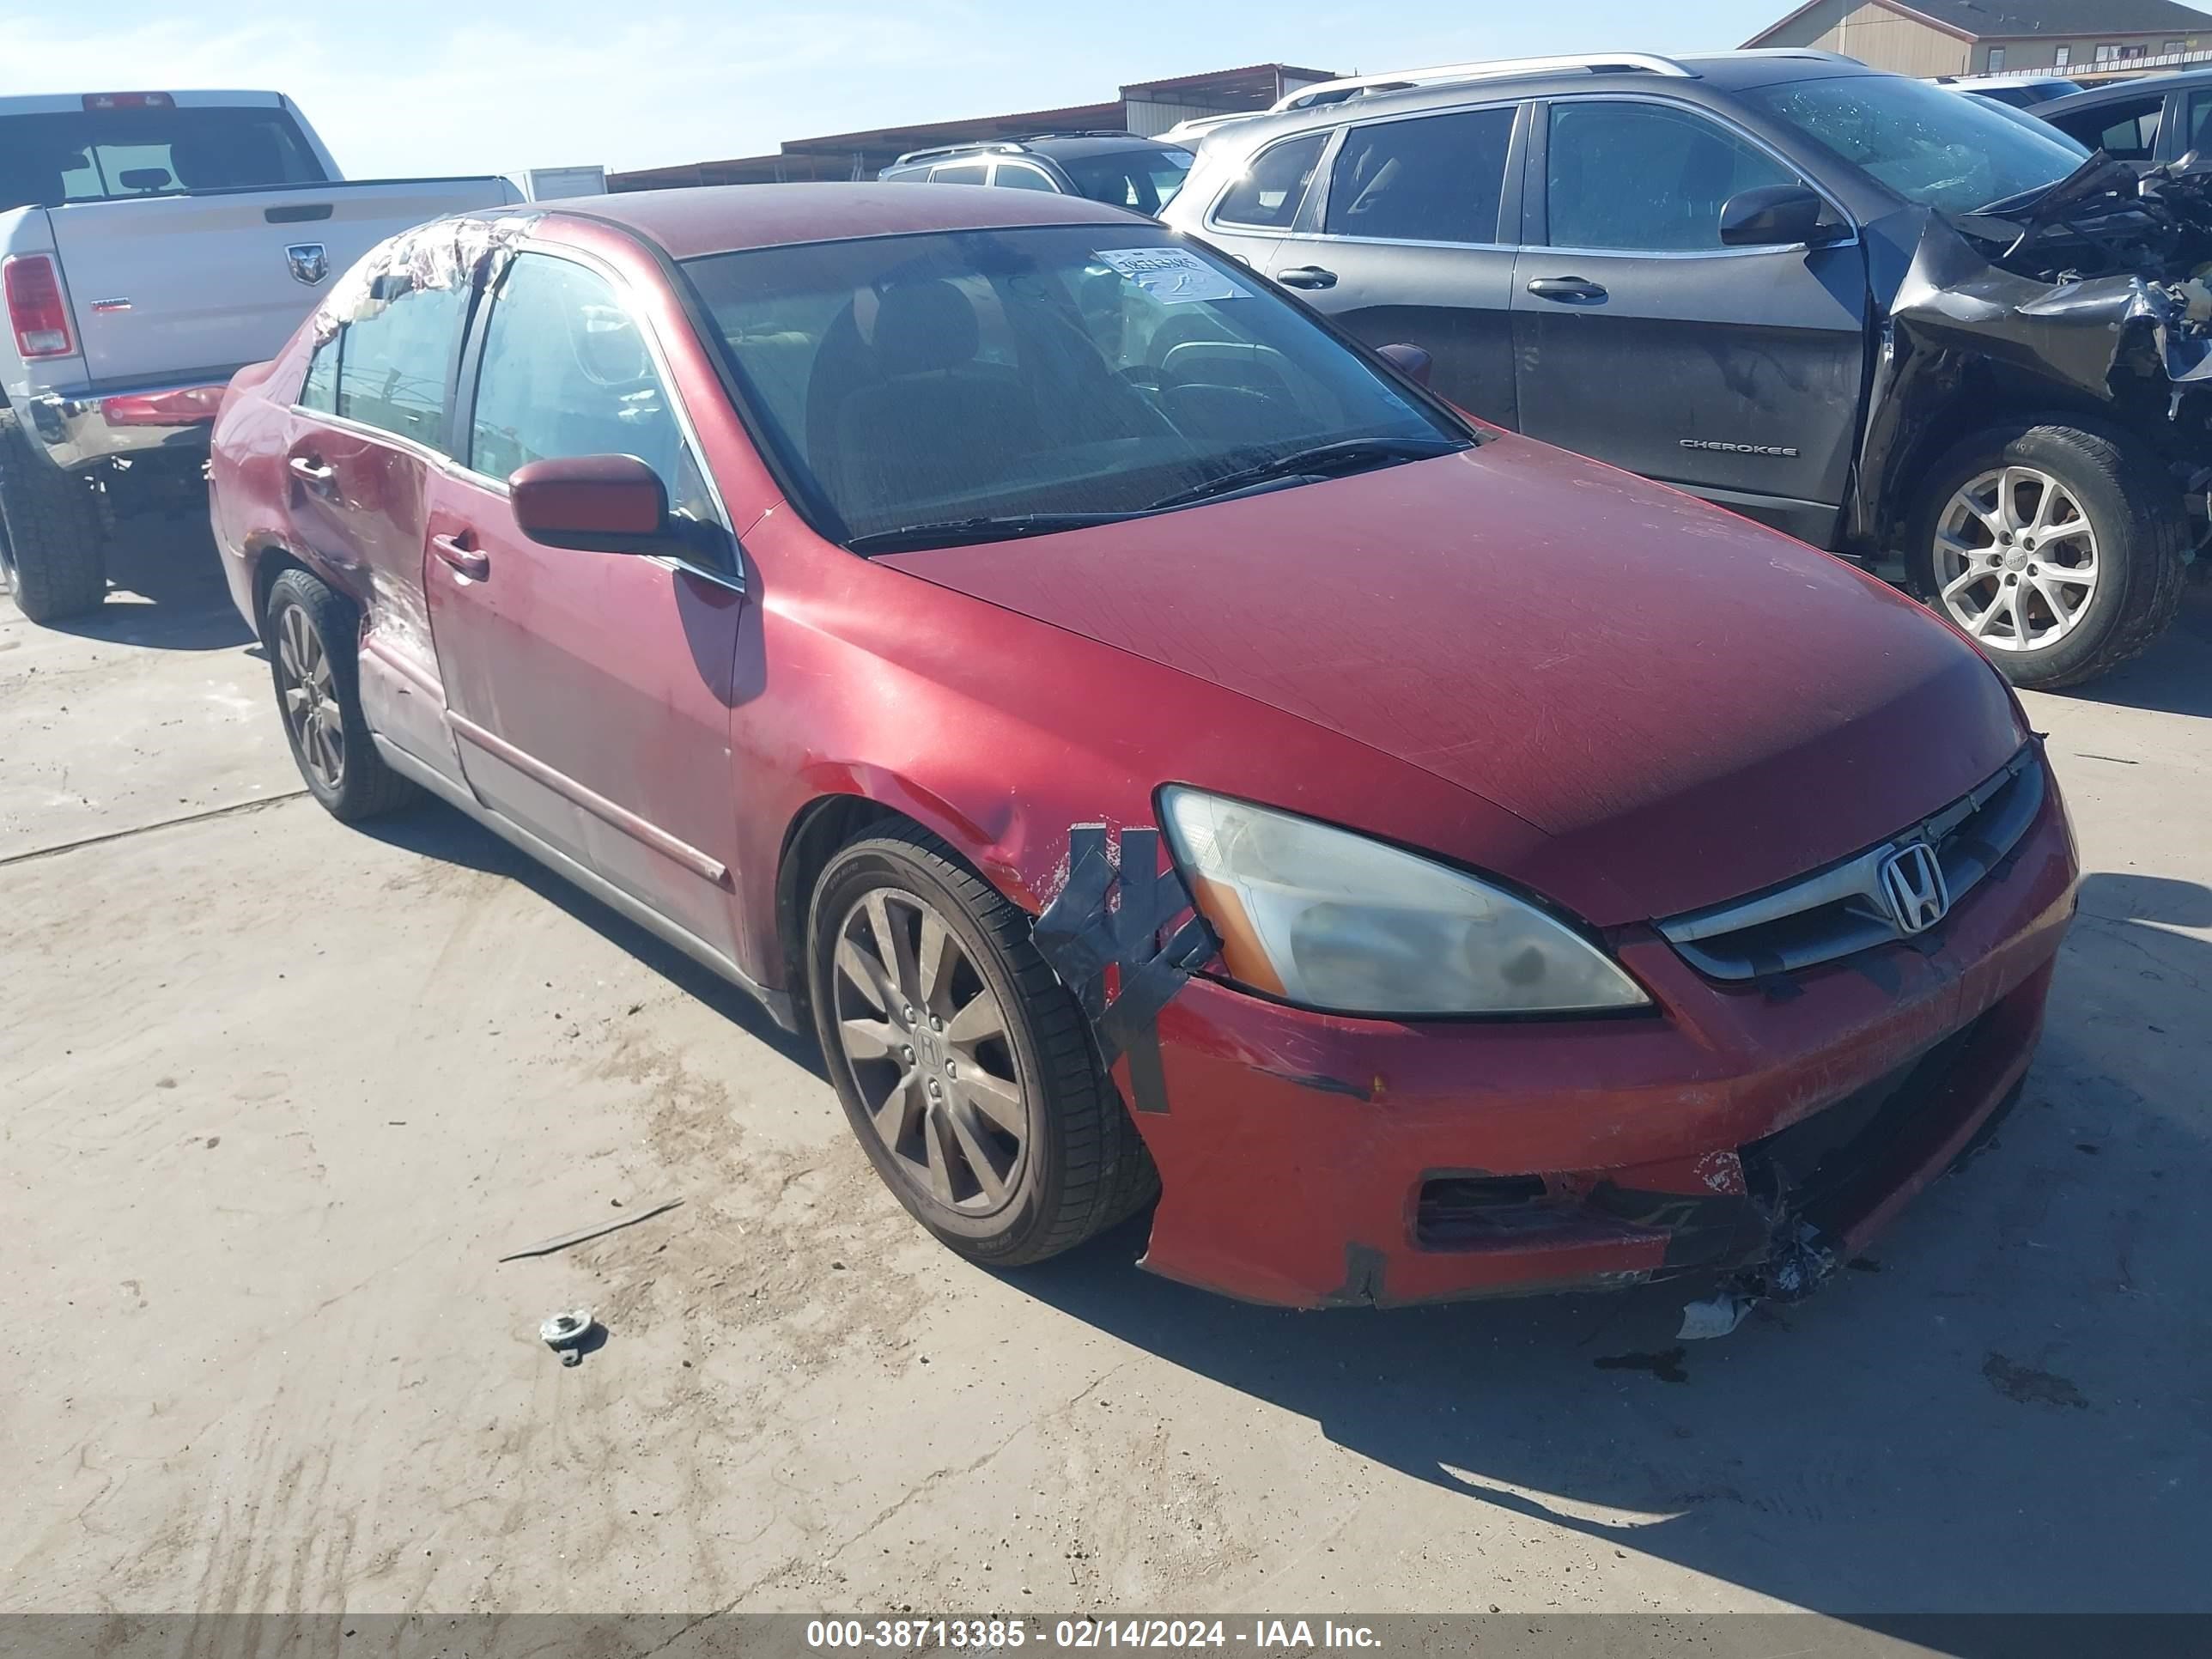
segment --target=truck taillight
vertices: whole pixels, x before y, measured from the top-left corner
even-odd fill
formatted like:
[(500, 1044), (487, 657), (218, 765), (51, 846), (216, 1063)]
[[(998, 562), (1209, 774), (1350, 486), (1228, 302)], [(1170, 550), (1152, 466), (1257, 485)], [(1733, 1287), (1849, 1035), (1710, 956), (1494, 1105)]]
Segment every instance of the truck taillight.
[(82, 106), (86, 111), (103, 111), (131, 108), (174, 108), (173, 96), (167, 92), (124, 92), (83, 94)]
[(27, 360), (68, 356), (74, 350), (68, 315), (53, 260), (45, 253), (10, 256), (0, 267), (0, 288), (4, 288), (5, 304), (18, 353)]

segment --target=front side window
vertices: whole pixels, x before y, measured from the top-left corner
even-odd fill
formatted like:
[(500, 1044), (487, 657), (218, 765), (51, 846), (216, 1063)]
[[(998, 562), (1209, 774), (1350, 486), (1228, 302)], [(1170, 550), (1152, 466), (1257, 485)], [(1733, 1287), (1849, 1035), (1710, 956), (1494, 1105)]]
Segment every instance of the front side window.
[[(465, 285), (435, 289), (410, 287), (390, 297), (372, 301), (371, 308), (348, 323), (333, 342), (337, 349), (334, 413), (442, 452), (445, 447), (446, 391), (466, 318), (469, 290)], [(317, 352), (319, 361), (330, 351), (327, 345)]]
[(668, 392), (638, 325), (605, 277), (567, 259), (526, 252), (509, 266), (495, 295), (484, 337), (470, 422), (469, 466), (477, 473), (501, 480), (533, 461), (605, 454), (632, 455), (651, 466), (666, 487), (672, 516), (699, 532), (690, 538), (699, 563), (727, 568), (732, 555), (702, 469), (684, 438)]
[(1795, 173), (1765, 152), (1700, 116), (1661, 105), (1624, 101), (1556, 102), (1551, 109), (1547, 167), (1548, 242), (1557, 247), (1649, 252), (1719, 250), (1721, 210), (1729, 198), (1747, 189), (1798, 183)]
[(2012, 113), (1991, 103), (1899, 76), (1844, 76), (1754, 88), (1741, 94), (1747, 102), (1911, 203), (1946, 212), (1964, 213), (2056, 183), (2077, 169), (2087, 153), (2057, 129)]
[(1515, 116), (1511, 107), (1469, 111), (1352, 128), (1346, 135), (1332, 170), (1324, 229), (1331, 234), (1402, 240), (1496, 244), (1505, 162)]
[(823, 532), (872, 551), (899, 535), (917, 547), (988, 538), (981, 521), (1035, 525), (1036, 515), (1134, 514), (1172, 509), (1176, 496), (1322, 446), (1351, 446), (1316, 467), (1386, 463), (1465, 447), (1468, 434), (1326, 331), (1260, 276), (1158, 228), (1123, 223), (961, 232), (754, 249), (687, 262), (780, 475)]
[(1221, 223), (1263, 229), (1288, 229), (1294, 222), (1329, 134), (1321, 131), (1287, 140), (1262, 150), (1217, 204), (1213, 217)]

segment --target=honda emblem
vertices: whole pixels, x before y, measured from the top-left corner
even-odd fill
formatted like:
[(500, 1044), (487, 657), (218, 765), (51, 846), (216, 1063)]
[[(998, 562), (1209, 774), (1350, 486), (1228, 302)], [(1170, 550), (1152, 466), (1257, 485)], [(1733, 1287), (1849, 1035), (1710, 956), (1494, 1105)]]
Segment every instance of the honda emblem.
[(316, 244), (289, 245), (285, 251), (289, 270), (294, 278), (302, 284), (313, 286), (321, 283), (328, 276), (330, 267), (325, 245)]
[(1880, 884), (1891, 919), (1904, 934), (1918, 934), (1944, 919), (1951, 900), (1942, 867), (1933, 848), (1924, 842), (1917, 842), (1895, 850), (1881, 860), (1879, 869)]

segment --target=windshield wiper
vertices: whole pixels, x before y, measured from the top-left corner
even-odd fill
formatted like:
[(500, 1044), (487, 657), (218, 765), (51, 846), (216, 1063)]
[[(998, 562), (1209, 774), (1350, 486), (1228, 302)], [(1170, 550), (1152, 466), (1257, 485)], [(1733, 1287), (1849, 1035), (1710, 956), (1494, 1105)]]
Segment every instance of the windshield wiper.
[(1322, 476), (1376, 465), (1433, 458), (1473, 447), (1467, 440), (1439, 438), (1367, 438), (1342, 440), (1285, 453), (1229, 471), (1152, 503), (1149, 510), (1158, 511), (1218, 498), (1262, 484), (1309, 476)]
[(873, 532), (849, 538), (844, 544), (850, 550), (862, 555), (977, 544), (1082, 528), (1127, 520), (1140, 514), (1130, 512), (1065, 512), (975, 516), (963, 519), (921, 522)]

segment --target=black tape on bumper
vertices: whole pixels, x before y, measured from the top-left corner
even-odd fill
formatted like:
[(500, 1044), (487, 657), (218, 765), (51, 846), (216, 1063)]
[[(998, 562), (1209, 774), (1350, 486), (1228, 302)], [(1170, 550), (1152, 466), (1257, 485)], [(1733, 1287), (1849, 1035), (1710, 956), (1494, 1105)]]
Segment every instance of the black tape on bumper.
[[(1194, 914), (1161, 946), (1158, 935), (1169, 921), (1193, 907), (1178, 872), (1159, 870), (1159, 830), (1151, 828), (1122, 830), (1118, 870), (1109, 854), (1104, 824), (1079, 824), (1070, 830), (1070, 877), (1060, 892), (1037, 918), (1033, 934), (1039, 951), (1073, 993), (1091, 1021), (1105, 1064), (1127, 1054), (1135, 1110), (1165, 1113), (1168, 1109), (1156, 1024), (1158, 1014), (1194, 970), (1216, 954), (1218, 945), (1204, 919)], [(1109, 969), (1115, 969), (1118, 981), (1109, 1002)]]

